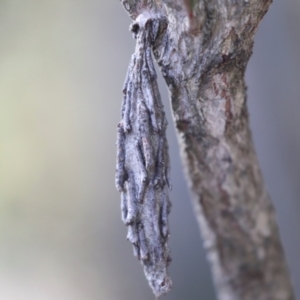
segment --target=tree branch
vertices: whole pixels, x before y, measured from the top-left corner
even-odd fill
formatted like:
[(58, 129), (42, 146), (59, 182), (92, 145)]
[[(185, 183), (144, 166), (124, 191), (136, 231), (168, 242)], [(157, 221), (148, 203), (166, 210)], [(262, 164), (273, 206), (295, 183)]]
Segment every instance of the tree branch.
[(249, 125), (244, 77), (246, 67), (252, 52), (254, 35), (260, 22), (272, 0), (223, 0), (200, 0), (193, 8), (194, 23), (191, 28), (190, 15), (181, 0), (121, 0), (129, 15), (134, 19), (145, 10), (163, 15), (168, 23), (157, 37), (153, 45), (153, 52), (170, 91), (171, 102), (183, 160), (189, 185), (192, 191), (197, 215), (211, 267), (219, 300), (251, 299), (260, 300), (272, 299), (277, 300), (294, 299), (293, 292), (279, 236), (274, 210), (265, 187), (253, 145)]

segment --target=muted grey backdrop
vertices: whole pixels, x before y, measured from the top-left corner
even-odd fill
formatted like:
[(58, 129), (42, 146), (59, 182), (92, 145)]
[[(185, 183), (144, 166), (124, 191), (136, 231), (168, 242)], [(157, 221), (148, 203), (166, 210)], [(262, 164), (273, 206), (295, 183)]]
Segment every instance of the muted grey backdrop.
[[(134, 48), (134, 42), (128, 30), (130, 21), (118, 0), (101, 1), (91, 0), (0, 0), (0, 300), (149, 300), (153, 298), (138, 261), (133, 257), (131, 246), (125, 239), (126, 229), (120, 220), (119, 196), (114, 187), (115, 151), (116, 126), (120, 118), (121, 89), (129, 60)], [(266, 182), (276, 208), (283, 242), (297, 293), (300, 298), (300, 141), (300, 34), (300, 0), (275, 1), (259, 28), (253, 55), (247, 70), (248, 102), (255, 144)], [(192, 299), (214, 300), (215, 296), (208, 267), (184, 180), (165, 87), (162, 80), (160, 84), (169, 123), (168, 134), (170, 142), (173, 190), (170, 195), (174, 204), (170, 218), (171, 236), (170, 243), (173, 259), (170, 271), (174, 284), (173, 291), (163, 299), (173, 300)]]

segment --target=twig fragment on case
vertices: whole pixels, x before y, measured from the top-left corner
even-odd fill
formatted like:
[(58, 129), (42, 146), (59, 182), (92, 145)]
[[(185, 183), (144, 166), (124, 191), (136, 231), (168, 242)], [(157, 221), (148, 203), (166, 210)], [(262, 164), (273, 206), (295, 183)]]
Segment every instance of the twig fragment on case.
[(127, 239), (133, 244), (134, 252), (143, 266), (146, 277), (154, 293), (157, 297), (168, 292), (172, 284), (167, 272), (167, 268), (171, 260), (167, 242), (169, 237), (168, 222), (168, 216), (171, 206), (168, 195), (168, 189), (170, 185), (168, 145), (166, 138), (166, 131), (167, 123), (157, 84), (156, 74), (152, 59), (151, 48), (159, 31), (159, 20), (146, 13), (140, 15), (132, 25), (131, 29), (136, 39), (136, 48), (130, 62), (123, 90), (122, 118), (117, 128), (117, 151), (116, 186), (121, 195), (121, 204), (122, 220), (128, 227)]

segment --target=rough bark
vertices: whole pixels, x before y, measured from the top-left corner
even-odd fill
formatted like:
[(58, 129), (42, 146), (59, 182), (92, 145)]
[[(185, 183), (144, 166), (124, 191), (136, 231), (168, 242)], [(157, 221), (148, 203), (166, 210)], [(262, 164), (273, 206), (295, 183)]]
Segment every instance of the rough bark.
[(253, 46), (253, 37), (260, 21), (269, 7), (271, 0), (200, 0), (194, 6), (192, 15), (181, 0), (121, 0), (125, 8), (133, 19), (147, 11), (148, 15), (162, 23), (161, 30), (152, 46), (154, 55), (169, 88), (172, 107), (186, 173), (193, 196), (197, 215), (212, 271), (219, 300), (269, 300), (286, 300), (295, 299), (293, 293), (276, 222), (274, 210), (265, 187), (253, 145), (249, 124), (246, 102), (246, 87), (244, 79), (245, 69), (251, 55)]

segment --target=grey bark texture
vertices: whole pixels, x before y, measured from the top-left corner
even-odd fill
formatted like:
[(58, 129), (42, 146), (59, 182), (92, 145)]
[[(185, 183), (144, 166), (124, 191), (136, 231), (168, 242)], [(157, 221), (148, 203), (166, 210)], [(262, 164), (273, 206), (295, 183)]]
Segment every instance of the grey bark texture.
[(254, 149), (250, 131), (246, 101), (246, 87), (244, 79), (245, 70), (252, 52), (254, 35), (260, 21), (268, 9), (272, 0), (197, 0), (191, 7), (187, 7), (188, 0), (120, 0), (129, 14), (135, 20), (141, 15), (146, 15), (153, 20), (158, 20), (161, 24), (158, 34), (152, 44), (152, 50), (168, 87), (184, 165), (189, 185), (192, 192), (196, 213), (211, 266), (218, 299), (223, 300), (286, 300), (295, 299), (280, 239), (273, 206), (266, 190)]

